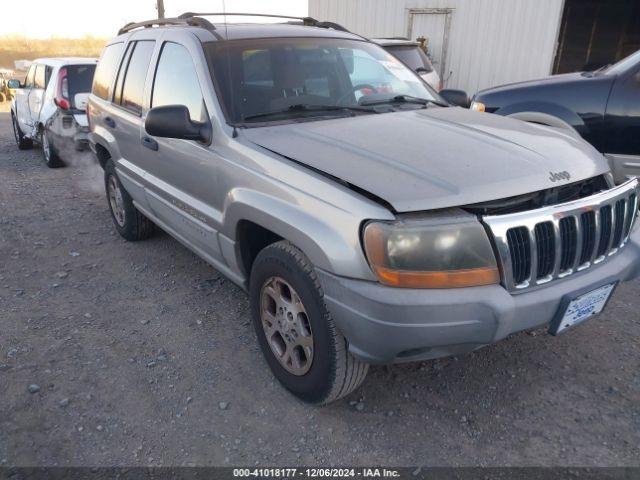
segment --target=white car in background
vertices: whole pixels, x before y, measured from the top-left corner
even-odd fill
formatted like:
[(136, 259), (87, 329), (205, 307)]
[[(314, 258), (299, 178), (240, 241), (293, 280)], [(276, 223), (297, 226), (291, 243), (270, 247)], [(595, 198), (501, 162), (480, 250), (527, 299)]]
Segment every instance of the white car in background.
[(34, 60), (31, 65), (24, 81), (12, 80), (8, 82), (9, 88), (16, 89), (11, 108), (11, 113), (15, 139), (19, 149), (30, 149), (34, 142), (41, 144), (46, 165), (52, 168), (62, 166), (62, 159), (65, 149), (70, 148), (81, 150), (88, 147), (87, 135), (89, 131), (86, 112), (88, 96), (91, 90), (97, 59), (93, 58), (45, 58)]
[(400, 38), (375, 38), (370, 40), (379, 45), (421, 76), (429, 85), (437, 91), (441, 90), (443, 86), (438, 72), (434, 68), (429, 58), (418, 42)]

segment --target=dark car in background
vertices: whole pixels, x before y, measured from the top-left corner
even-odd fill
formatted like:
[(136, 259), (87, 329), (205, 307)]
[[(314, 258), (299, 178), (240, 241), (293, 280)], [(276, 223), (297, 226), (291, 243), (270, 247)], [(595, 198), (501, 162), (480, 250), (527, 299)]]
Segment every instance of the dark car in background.
[(516, 83), (480, 91), (473, 98), (471, 109), (515, 117), (527, 121), (568, 129), (572, 128), (608, 158), (616, 181), (620, 183), (630, 177), (640, 175), (640, 50), (615, 64), (590, 72), (580, 72), (553, 76), (542, 79)]

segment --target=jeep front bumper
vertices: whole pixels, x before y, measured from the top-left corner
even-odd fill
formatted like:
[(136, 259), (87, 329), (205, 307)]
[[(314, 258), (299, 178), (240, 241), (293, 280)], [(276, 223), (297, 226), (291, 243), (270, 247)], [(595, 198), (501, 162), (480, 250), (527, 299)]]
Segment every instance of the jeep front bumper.
[(340, 277), (321, 270), (317, 271), (324, 293), (325, 302), (337, 326), (348, 340), (350, 353), (366, 362), (376, 364), (423, 360), (467, 352), (495, 342), (513, 333), (546, 325), (555, 317), (564, 299), (576, 297), (585, 292), (613, 282), (629, 280), (640, 276), (640, 228), (636, 228), (624, 249), (604, 263), (551, 284), (520, 293), (510, 293), (501, 285), (435, 290), (417, 290), (387, 287), (378, 283)]

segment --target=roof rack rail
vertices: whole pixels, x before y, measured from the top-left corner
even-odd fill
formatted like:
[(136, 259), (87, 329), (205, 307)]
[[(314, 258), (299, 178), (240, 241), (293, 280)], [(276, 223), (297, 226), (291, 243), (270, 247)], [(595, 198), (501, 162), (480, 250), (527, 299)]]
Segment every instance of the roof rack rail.
[(126, 24), (118, 31), (118, 35), (126, 33), (138, 28), (150, 28), (154, 26), (175, 25), (199, 26), (211, 30), (215, 30), (215, 26), (205, 19), (193, 16), (183, 18), (179, 17), (173, 18), (155, 19), (138, 22), (131, 22)]
[(210, 30), (215, 30), (216, 28), (210, 21), (200, 17), (209, 16), (241, 16), (258, 17), (277, 18), (301, 21), (304, 26), (311, 26), (321, 28), (332, 29), (345, 32), (350, 33), (346, 28), (339, 24), (332, 22), (319, 21), (311, 17), (302, 17), (279, 15), (262, 14), (240, 13), (220, 13), (216, 12), (210, 13), (201, 13), (187, 12), (176, 17), (160, 19), (155, 19), (138, 22), (131, 22), (122, 27), (118, 32), (119, 35), (129, 32), (138, 28), (150, 28), (155, 26), (174, 25), (179, 25), (198, 26)]
[(332, 29), (350, 33), (346, 28), (339, 24), (331, 22), (320, 21), (312, 17), (303, 17), (280, 15), (246, 13), (228, 13), (220, 12), (202, 13), (186, 12), (177, 17), (179, 19), (185, 19), (202, 17), (207, 16), (242, 16), (255, 17), (278, 18), (290, 20), (295, 20), (302, 21), (303, 26), (315, 26), (313, 27)]

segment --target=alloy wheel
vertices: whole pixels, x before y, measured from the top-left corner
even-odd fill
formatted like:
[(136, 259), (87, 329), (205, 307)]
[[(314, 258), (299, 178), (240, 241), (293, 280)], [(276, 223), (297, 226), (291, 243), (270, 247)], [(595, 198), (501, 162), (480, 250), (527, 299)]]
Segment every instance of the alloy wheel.
[(117, 223), (120, 227), (124, 227), (125, 221), (125, 212), (124, 203), (121, 190), (118, 182), (114, 175), (109, 175), (107, 183), (107, 191), (110, 207), (114, 217)]
[(261, 306), (260, 313), (262, 326), (268, 343), (274, 355), (281, 365), (290, 373), (297, 376), (301, 376), (307, 373), (311, 367), (314, 353), (314, 344), (312, 331), (308, 316), (300, 297), (293, 287), (281, 277), (276, 276), (268, 278), (261, 290)]

